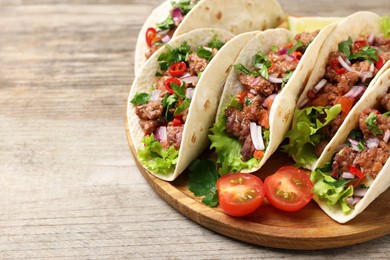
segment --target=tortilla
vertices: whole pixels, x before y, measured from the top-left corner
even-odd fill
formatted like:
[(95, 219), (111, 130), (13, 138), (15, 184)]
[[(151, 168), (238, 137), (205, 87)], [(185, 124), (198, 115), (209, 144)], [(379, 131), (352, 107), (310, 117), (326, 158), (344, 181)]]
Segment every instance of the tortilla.
[[(181, 174), (185, 169), (208, 145), (209, 140), (207, 136), (209, 128), (213, 123), (223, 86), (227, 75), (240, 50), (250, 38), (254, 36), (257, 32), (248, 32), (235, 37), (226, 43), (217, 53), (204, 70), (196, 86), (185, 125), (180, 146), (179, 155), (175, 167), (166, 175), (148, 170), (150, 173), (164, 180), (171, 181)], [(130, 102), (138, 91), (151, 93), (155, 79), (155, 73), (160, 68), (157, 60), (160, 54), (167, 51), (167, 47), (164, 46), (151, 56), (142, 68), (133, 83), (128, 100), (127, 116), (130, 135), (134, 146), (137, 160), (139, 149), (143, 149), (142, 141), (144, 134), (139, 124), (139, 119), (135, 112), (135, 108)], [(204, 46), (215, 37), (223, 41), (234, 36), (231, 33), (220, 29), (198, 29), (177, 37), (168, 44), (173, 48), (176, 48), (185, 42), (195, 51), (199, 46)], [(147, 170), (146, 166), (140, 161), (141, 165)]]
[[(346, 141), (350, 132), (358, 126), (359, 122), (359, 117), (362, 111), (366, 108), (374, 107), (378, 103), (378, 98), (387, 93), (390, 86), (390, 71), (389, 69), (380, 75), (375, 84), (371, 89), (364, 94), (360, 100), (351, 111), (344, 124), (340, 128), (336, 137), (332, 139), (324, 152), (319, 159), (315, 167), (316, 168), (324, 167), (332, 158), (338, 147)], [(389, 158), (379, 173), (371, 184), (367, 192), (363, 197), (348, 214), (344, 214), (338, 204), (335, 206), (329, 207), (325, 201), (321, 200), (317, 194), (315, 194), (314, 199), (325, 213), (331, 217), (331, 218), (340, 223), (346, 223), (354, 218), (369, 206), (369, 204), (373, 201), (382, 193), (387, 190), (390, 185), (390, 158)], [(312, 180), (315, 174), (313, 170), (312, 175)]]
[[(253, 172), (261, 168), (270, 156), (273, 154), (280, 144), (289, 128), (297, 100), (307, 80), (316, 61), (316, 56), (328, 35), (335, 28), (336, 24), (331, 24), (323, 29), (313, 40), (302, 57), (291, 77), (281, 91), (276, 97), (271, 108), (269, 117), (270, 133), (270, 137), (268, 146), (261, 160), (248, 168), (242, 169), (233, 169), (242, 172)], [(280, 29), (270, 29), (259, 33), (247, 43), (240, 53), (234, 64), (241, 64), (246, 67), (251, 66), (256, 53), (260, 52), (264, 54), (269, 53), (272, 47), (284, 45), (290, 42), (294, 36), (289, 30), (278, 28)], [(219, 106), (215, 125), (218, 125), (221, 115), (223, 116), (226, 108), (233, 97), (234, 97), (244, 89), (238, 78), (239, 74), (236, 70), (232, 70), (227, 78), (226, 82)], [(217, 148), (213, 144), (218, 142), (218, 135), (216, 138), (215, 133), (209, 136), (212, 141), (212, 147)], [(226, 131), (222, 136), (227, 136)], [(219, 157), (219, 160), (225, 160)]]
[[(362, 11), (349, 16), (340, 22), (324, 43), (321, 50), (316, 58), (317, 60), (314, 66), (313, 71), (297, 103), (297, 107), (299, 108), (306, 102), (308, 93), (324, 76), (329, 54), (334, 51), (338, 51), (338, 43), (345, 41), (350, 37), (354, 40), (362, 37), (366, 37), (371, 34), (377, 35), (381, 33), (380, 22), (380, 16), (371, 12)], [(383, 72), (390, 66), (390, 62), (387, 62), (379, 71), (375, 77), (370, 82), (366, 91), (368, 91), (372, 87)], [(310, 163), (306, 163), (303, 165), (298, 165), (310, 170), (313, 170), (316, 166), (317, 159)], [(297, 158), (296, 153), (291, 153), (292, 158), (297, 162), (299, 162), (299, 158)], [(294, 119), (292, 124), (292, 128), (297, 125), (298, 122)], [(336, 133), (335, 136), (342, 134), (340, 127)], [(288, 145), (291, 145), (291, 141)]]
[[(176, 29), (172, 38), (188, 32), (195, 29), (204, 28), (218, 28), (229, 31), (235, 35), (245, 32), (260, 30), (264, 30), (268, 28), (274, 28), (278, 26), (285, 20), (285, 16), (279, 3), (275, 0), (237, 0), (233, 1), (213, 0), (201, 0), (195, 6), (184, 18)], [(137, 75), (142, 65), (146, 60), (145, 54), (149, 49), (145, 41), (145, 33), (149, 27), (154, 27), (157, 22), (162, 22), (168, 15), (172, 7), (170, 1), (167, 0), (155, 9), (152, 12), (144, 24), (138, 36), (135, 54), (135, 75)]]

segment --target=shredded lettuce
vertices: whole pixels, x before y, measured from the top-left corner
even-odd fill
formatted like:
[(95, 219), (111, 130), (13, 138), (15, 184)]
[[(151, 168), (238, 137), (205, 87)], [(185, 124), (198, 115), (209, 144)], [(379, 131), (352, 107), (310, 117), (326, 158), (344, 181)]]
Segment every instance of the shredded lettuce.
[(311, 179), (314, 184), (313, 191), (321, 201), (325, 201), (329, 208), (341, 207), (341, 209), (344, 214), (348, 214), (352, 209), (350, 205), (346, 202), (346, 198), (347, 198), (353, 195), (353, 186), (351, 185), (345, 188), (345, 184), (350, 180), (341, 179), (337, 180), (330, 176), (329, 173), (330, 169), (329, 165), (323, 168), (318, 168), (311, 172)]
[(293, 121), (293, 126), (286, 136), (289, 140), (288, 144), (282, 146), (282, 150), (293, 156), (296, 162), (299, 167), (311, 165), (318, 159), (314, 153), (314, 149), (320, 142), (324, 136), (320, 129), (329, 124), (341, 111), (341, 105), (337, 104), (330, 108), (321, 106), (315, 107), (309, 107), (302, 109), (295, 110)]
[(210, 149), (215, 148), (217, 155), (217, 162), (219, 166), (218, 172), (221, 175), (234, 172), (239, 172), (244, 169), (251, 169), (259, 165), (259, 159), (253, 158), (247, 161), (242, 161), (241, 158), (242, 156), (240, 152), (242, 147), (238, 140), (234, 138), (227, 136), (226, 131), (226, 117), (223, 112), (219, 117), (217, 121), (211, 129), (210, 129), (212, 133), (209, 137), (211, 141)]
[(161, 174), (166, 175), (172, 172), (177, 162), (179, 152), (172, 145), (168, 149), (164, 149), (160, 143), (160, 142), (155, 139), (153, 134), (149, 135), (151, 136), (147, 136), (142, 139), (142, 143), (144, 143), (145, 147), (143, 150), (138, 150), (138, 154), (139, 158), (146, 168), (154, 172)]
[(385, 38), (389, 38), (390, 36), (390, 17), (388, 16), (384, 16), (382, 17), (381, 18), (381, 24), (382, 32)]

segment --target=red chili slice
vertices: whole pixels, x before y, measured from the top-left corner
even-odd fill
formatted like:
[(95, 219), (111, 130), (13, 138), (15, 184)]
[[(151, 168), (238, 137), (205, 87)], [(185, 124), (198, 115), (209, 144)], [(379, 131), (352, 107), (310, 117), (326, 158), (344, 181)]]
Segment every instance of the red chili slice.
[(172, 88), (171, 87), (171, 83), (177, 84), (179, 87), (181, 84), (181, 83), (179, 79), (175, 78), (168, 78), (164, 83), (164, 84), (166, 88), (170, 94), (174, 94), (174, 92)]
[(179, 62), (173, 63), (168, 69), (168, 73), (173, 77), (178, 77), (182, 76), (185, 72), (187, 68), (187, 66), (185, 62), (181, 61)]
[(154, 37), (155, 37), (157, 33), (155, 29), (153, 27), (149, 27), (146, 32), (145, 37), (147, 45), (150, 47), (152, 46), (152, 41)]
[(354, 166), (352, 165), (351, 165), (349, 170), (351, 170), (349, 171), (360, 179), (363, 179), (365, 176), (363, 172), (362, 172)]
[(346, 69), (344, 68), (340, 68), (341, 65), (340, 65), (339, 61), (335, 58), (336, 59), (332, 59), (330, 62), (334, 71), (338, 74), (340, 75), (345, 73), (346, 71)]
[(356, 52), (360, 51), (362, 47), (367, 46), (367, 41), (365, 40), (356, 40), (353, 45), (353, 51)]

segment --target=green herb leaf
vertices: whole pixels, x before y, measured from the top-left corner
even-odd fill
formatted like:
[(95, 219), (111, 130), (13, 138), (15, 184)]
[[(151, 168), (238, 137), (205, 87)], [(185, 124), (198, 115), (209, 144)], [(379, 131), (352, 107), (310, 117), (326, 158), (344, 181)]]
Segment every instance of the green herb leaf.
[(254, 73), (255, 77), (256, 76), (259, 74), (264, 78), (267, 80), (268, 80), (269, 75), (267, 66), (264, 64), (263, 63), (260, 69), (257, 73)]
[(256, 52), (255, 59), (253, 65), (255, 68), (259, 68), (260, 69), (264, 66), (268, 68), (272, 67), (271, 66), (271, 62), (269, 61), (267, 56), (260, 55), (262, 54), (258, 52), (257, 54)]
[(243, 109), (243, 105), (237, 97), (232, 97), (232, 98), (229, 103), (227, 107), (232, 108), (234, 108), (238, 110), (242, 110)]
[(218, 198), (217, 194), (216, 183), (219, 177), (216, 167), (215, 163), (209, 160), (199, 160), (197, 159), (190, 164), (189, 169), (189, 176), (188, 187), (190, 191), (194, 193), (195, 196), (205, 196), (202, 201), (205, 204), (214, 207), (218, 204)]
[(167, 52), (163, 53), (160, 54), (158, 58), (158, 62), (162, 71), (166, 71), (169, 67), (171, 65), (176, 62), (185, 61), (189, 52), (190, 52), (190, 46), (185, 42), (177, 48), (173, 49), (169, 44), (165, 44), (165, 45), (168, 50)]
[(168, 95), (169, 94), (165, 95), (162, 101), (162, 103), (165, 113), (165, 117), (167, 121), (171, 121), (172, 116), (170, 115), (169, 110), (175, 106), (175, 104), (178, 100), (176, 94)]
[(378, 125), (376, 120), (377, 116), (374, 112), (371, 112), (368, 116), (365, 121), (366, 126), (368, 127), (372, 134), (377, 135), (382, 134), (383, 132), (382, 130), (378, 128)]
[(141, 92), (137, 92), (136, 94), (130, 102), (134, 105), (140, 105), (144, 104), (148, 102), (151, 96), (150, 94), (145, 93)]
[(171, 4), (173, 8), (180, 8), (183, 15), (186, 15), (195, 5), (198, 1), (184, 0), (181, 0), (177, 1), (171, 1)]
[(338, 51), (344, 53), (348, 58), (351, 54), (351, 50), (353, 42), (351, 37), (349, 37), (348, 40), (341, 42), (338, 44)]
[(185, 82), (182, 82), (182, 85), (180, 86), (175, 83), (170, 83), (170, 86), (174, 92), (178, 97), (178, 100), (186, 98), (185, 93), (186, 89), (186, 85)]
[(236, 70), (240, 71), (245, 74), (248, 75), (252, 73), (245, 67), (245, 66), (240, 63), (241, 64), (235, 64), (234, 67)]
[(211, 42), (208, 43), (208, 47), (213, 48), (215, 48), (219, 50), (220, 49), (224, 46), (225, 43), (221, 41), (215, 36), (211, 41)]
[(170, 29), (174, 27), (175, 23), (171, 14), (163, 21), (164, 22), (158, 23), (156, 24), (156, 28), (157, 27), (161, 30), (165, 30)]
[(183, 99), (185, 100), (175, 109), (174, 114), (175, 115), (179, 114), (183, 112), (188, 108), (189, 108), (190, 104), (190, 99), (186, 98), (187, 99)]
[(289, 71), (286, 71), (284, 72), (288, 74), (286, 76), (282, 78), (282, 87), (281, 85), (282, 89), (291, 77), (293, 75), (293, 71), (287, 70)]
[(368, 60), (372, 62), (377, 61), (378, 61), (378, 59), (377, 50), (367, 45), (367, 46), (362, 47), (359, 51), (350, 55), (349, 58), (351, 60)]
[(205, 59), (209, 61), (211, 60), (213, 55), (212, 52), (206, 49), (202, 46), (198, 48), (197, 55), (201, 58)]
[(292, 47), (287, 50), (287, 53), (290, 54), (291, 54), (298, 49), (304, 45), (302, 43), (299, 39), (298, 42)]
[(390, 115), (390, 111), (386, 112), (382, 114), (384, 117), (389, 117)]
[(275, 52), (279, 51), (279, 50), (278, 46), (274, 45), (271, 47), (271, 50)]

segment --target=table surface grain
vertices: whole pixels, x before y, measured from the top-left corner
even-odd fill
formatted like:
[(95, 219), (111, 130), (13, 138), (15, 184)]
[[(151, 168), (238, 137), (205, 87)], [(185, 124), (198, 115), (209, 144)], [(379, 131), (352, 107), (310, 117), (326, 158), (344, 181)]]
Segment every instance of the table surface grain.
[[(158, 196), (145, 180), (137, 168), (127, 143), (124, 122), (127, 95), (134, 77), (133, 65), (134, 49), (138, 32), (149, 13), (161, 1), (121, 0), (0, 0), (0, 259), (235, 259), (286, 258), (295, 257), (306, 259), (335, 257), (344, 258), (390, 258), (390, 235), (369, 242), (344, 248), (312, 252), (274, 249), (243, 243), (215, 233), (191, 221), (177, 212)], [(338, 1), (282, 0), (281, 4), (286, 12), (298, 15), (344, 16), (358, 10), (372, 10), (381, 14), (390, 13), (390, 0), (364, 1)]]

